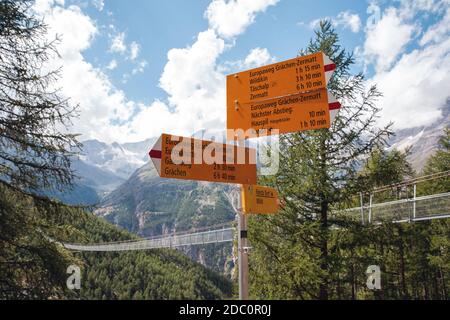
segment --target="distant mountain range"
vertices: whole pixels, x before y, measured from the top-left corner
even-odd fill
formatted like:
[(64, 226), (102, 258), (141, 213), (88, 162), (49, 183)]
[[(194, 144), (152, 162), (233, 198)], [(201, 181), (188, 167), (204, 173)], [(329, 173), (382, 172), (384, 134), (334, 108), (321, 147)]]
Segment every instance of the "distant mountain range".
[[(124, 194), (128, 194), (128, 189), (144, 189), (134, 185), (145, 183), (155, 184), (154, 189), (163, 182), (158, 180), (153, 170), (153, 166), (149, 164), (148, 152), (158, 138), (154, 137), (140, 142), (119, 144), (115, 143), (109, 144), (95, 140), (88, 140), (83, 142), (83, 153), (72, 160), (72, 167), (78, 177), (75, 182), (73, 190), (63, 193), (52, 194), (66, 203), (75, 204), (99, 204), (103, 207), (118, 204), (112, 202), (113, 198), (124, 199)], [(450, 124), (450, 102), (443, 110), (443, 117), (432, 125), (397, 131), (395, 136), (390, 140), (390, 148), (405, 150), (408, 146), (412, 147), (409, 159), (416, 171), (420, 172), (429, 156), (435, 151), (439, 137), (443, 132), (444, 128)], [(132, 206), (132, 211), (136, 214), (141, 213), (141, 199), (136, 198), (137, 203)], [(172, 182), (178, 186), (184, 186), (185, 182), (178, 180)], [(151, 179), (139, 179), (147, 174), (147, 170), (149, 175), (153, 175)], [(145, 188), (151, 195), (153, 192), (151, 184)]]
[(160, 178), (152, 164), (148, 162), (133, 173), (131, 177), (103, 199), (96, 213), (112, 223), (120, 225), (129, 230), (144, 236), (152, 236), (228, 222), (234, 218), (234, 212), (224, 194), (234, 188), (229, 185), (184, 180), (166, 179)]
[(411, 146), (411, 154), (408, 158), (416, 172), (420, 173), (424, 166), (426, 161), (435, 151), (438, 143), (439, 137), (442, 136), (444, 129), (450, 126), (450, 100), (442, 110), (443, 116), (437, 121), (430, 125), (397, 131), (395, 137), (390, 142), (391, 147), (403, 151), (408, 147)]
[(79, 160), (88, 165), (93, 166), (118, 178), (125, 180), (129, 178), (137, 168), (142, 167), (148, 160), (148, 151), (156, 139), (149, 139), (141, 142), (120, 144), (118, 143), (107, 144), (96, 140), (88, 140), (83, 142), (83, 152)]
[(155, 139), (148, 139), (141, 142), (120, 144), (116, 143), (109, 144), (94, 140), (83, 141), (83, 151), (79, 156), (72, 159), (72, 168), (77, 177), (72, 191), (53, 193), (54, 196), (67, 203), (74, 204), (94, 205), (99, 203), (105, 196), (117, 188), (129, 178), (134, 172), (145, 164), (148, 160), (148, 150), (154, 143)]

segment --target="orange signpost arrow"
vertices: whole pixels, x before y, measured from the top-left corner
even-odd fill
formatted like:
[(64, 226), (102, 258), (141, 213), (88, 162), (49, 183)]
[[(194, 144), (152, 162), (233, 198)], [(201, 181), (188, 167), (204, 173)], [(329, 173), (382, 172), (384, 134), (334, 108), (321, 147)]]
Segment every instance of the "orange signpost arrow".
[(273, 214), (278, 212), (279, 206), (278, 194), (276, 189), (268, 187), (255, 185), (243, 185), (241, 191), (242, 206), (242, 210), (244, 213), (263, 214)]
[(284, 133), (325, 128), (329, 128), (336, 110), (340, 108), (339, 102), (326, 90), (327, 84), (335, 68), (334, 63), (321, 52), (296, 58), (227, 76), (227, 129), (244, 130), (253, 129), (257, 131), (264, 129), (268, 130), (277, 129), (280, 133)]
[(230, 75), (227, 76), (227, 97), (229, 106), (235, 106), (235, 101), (239, 104), (268, 99), (306, 91), (326, 88), (329, 80), (336, 67), (334, 63), (322, 52), (318, 52), (310, 55), (299, 57)]
[(256, 184), (257, 177), (256, 170), (256, 150), (254, 149), (184, 137), (177, 136), (166, 134), (162, 134), (152, 149), (150, 150), (149, 155), (160, 177), (181, 179), (240, 184)]
[(270, 134), (270, 130), (277, 129), (279, 133), (284, 133), (329, 128), (332, 122), (330, 110), (335, 110), (340, 108), (340, 103), (325, 89), (320, 89), (314, 91), (295, 94), (283, 97), (248, 103), (242, 103), (238, 109), (228, 110), (228, 129), (242, 129), (244, 130), (253, 129), (257, 131), (264, 129)]

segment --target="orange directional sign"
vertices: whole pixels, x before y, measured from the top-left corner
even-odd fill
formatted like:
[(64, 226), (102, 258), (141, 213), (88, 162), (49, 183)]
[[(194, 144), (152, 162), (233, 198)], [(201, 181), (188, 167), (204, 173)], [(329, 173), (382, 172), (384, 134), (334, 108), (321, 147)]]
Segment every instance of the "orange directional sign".
[(325, 128), (329, 128), (335, 114), (334, 110), (339, 109), (340, 105), (333, 96), (326, 91), (326, 86), (335, 68), (335, 64), (322, 52), (296, 58), (227, 76), (227, 128), (236, 130), (241, 129), (245, 130), (252, 129), (258, 131), (262, 129), (278, 129), (282, 133)]
[(227, 101), (228, 107), (233, 107), (237, 104), (247, 103), (279, 97), (302, 92), (326, 88), (328, 82), (336, 66), (325, 54), (319, 52), (317, 53), (288, 60), (245, 71), (227, 76)]
[[(335, 115), (335, 111), (340, 108), (340, 103), (325, 89), (321, 89), (313, 91), (295, 94), (283, 97), (240, 104), (238, 108), (228, 108), (227, 117), (227, 121), (228, 129), (243, 130), (253, 129), (257, 131), (264, 129), (270, 134), (270, 130), (277, 129), (280, 133), (284, 133), (329, 128)], [(227, 138), (232, 139), (232, 137)]]
[(167, 134), (162, 134), (152, 149), (150, 150), (149, 155), (160, 176), (166, 178), (172, 178), (188, 180), (197, 180), (215, 182), (242, 184), (256, 184), (257, 179), (256, 168), (256, 153), (255, 149), (240, 147), (233, 145), (224, 144), (185, 137), (181, 137)]
[(243, 185), (241, 190), (242, 194), (242, 209), (244, 213), (267, 214), (273, 214), (278, 212), (279, 206), (278, 195), (277, 190), (269, 187), (260, 186), (256, 185)]

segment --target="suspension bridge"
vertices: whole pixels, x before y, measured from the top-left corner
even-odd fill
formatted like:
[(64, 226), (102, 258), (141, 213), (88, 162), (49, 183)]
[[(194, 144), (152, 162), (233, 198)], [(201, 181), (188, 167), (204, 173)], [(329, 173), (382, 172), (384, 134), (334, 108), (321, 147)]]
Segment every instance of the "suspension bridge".
[(212, 225), (212, 230), (182, 234), (171, 234), (153, 238), (115, 242), (102, 243), (89, 245), (77, 244), (62, 244), (65, 248), (76, 251), (106, 252), (111, 251), (127, 251), (144, 250), (160, 248), (176, 248), (194, 245), (203, 245), (215, 243), (229, 242), (234, 240), (234, 228), (228, 227), (229, 228), (214, 229)]
[[(364, 224), (378, 224), (388, 221), (401, 223), (408, 222), (416, 222), (428, 220), (450, 218), (450, 192), (440, 193), (416, 197), (417, 183), (444, 178), (449, 179), (450, 171), (442, 173), (431, 175), (376, 189), (369, 194), (369, 200), (367, 204), (363, 204), (363, 193), (360, 197), (360, 206), (336, 211), (333, 213), (347, 215)], [(187, 246), (231, 242), (235, 239), (235, 229), (230, 222), (222, 225), (211, 226), (206, 230), (187, 231), (182, 233), (175, 233), (156, 237), (133, 240), (92, 244), (77, 244), (61, 243), (66, 249), (77, 251), (100, 252), (146, 250), (160, 248), (178, 248)], [(399, 190), (408, 193), (408, 187), (412, 187), (413, 193), (412, 197), (378, 203), (374, 203), (374, 194), (389, 190)], [(234, 204), (238, 198), (235, 194), (227, 196), (234, 209), (238, 210)]]

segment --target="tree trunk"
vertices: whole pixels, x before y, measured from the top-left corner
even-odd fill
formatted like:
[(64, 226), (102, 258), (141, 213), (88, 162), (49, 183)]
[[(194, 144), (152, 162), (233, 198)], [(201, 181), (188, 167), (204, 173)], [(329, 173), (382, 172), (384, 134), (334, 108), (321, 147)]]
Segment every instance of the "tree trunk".
[(319, 300), (328, 300), (328, 284), (329, 280), (328, 269), (328, 214), (329, 204), (327, 198), (326, 190), (327, 182), (327, 163), (326, 156), (327, 158), (326, 141), (326, 135), (322, 135), (320, 139), (320, 184), (322, 188), (320, 192), (320, 225), (321, 233), (320, 237), (321, 241), (320, 246), (320, 267), (324, 277), (320, 285), (319, 292)]
[(442, 272), (442, 267), (439, 268), (441, 280), (442, 281), (442, 285), (443, 299), (441, 300), (447, 300), (447, 290), (445, 281), (445, 277), (443, 271)]
[(352, 282), (351, 285), (352, 285), (351, 290), (351, 299), (354, 300), (355, 300), (356, 296), (356, 284), (354, 268), (353, 255), (353, 249), (352, 251), (352, 258), (351, 267), (350, 269)]
[(324, 275), (324, 277), (320, 285), (319, 300), (328, 300), (328, 233), (327, 235), (328, 229), (328, 215), (327, 217), (328, 209), (328, 203), (324, 200), (321, 205), (321, 232), (322, 230), (320, 252), (321, 250), (320, 259), (320, 267)]

